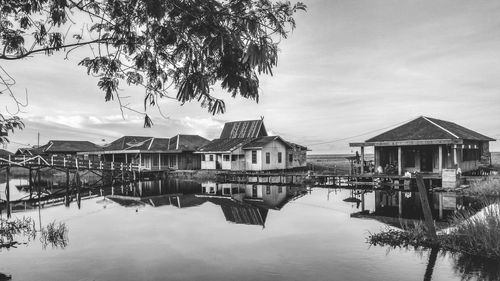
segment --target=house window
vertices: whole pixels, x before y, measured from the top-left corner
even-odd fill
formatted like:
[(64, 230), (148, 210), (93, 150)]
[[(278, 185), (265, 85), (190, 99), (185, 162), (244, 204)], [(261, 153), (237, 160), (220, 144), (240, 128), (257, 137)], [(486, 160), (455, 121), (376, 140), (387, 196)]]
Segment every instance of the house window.
[(266, 164), (270, 164), (270, 152), (266, 152)]
[(271, 194), (270, 186), (266, 186), (266, 193), (267, 195)]
[(238, 155), (231, 155), (231, 160), (233, 161), (237, 161), (238, 159)]
[(288, 159), (289, 157), (289, 162), (293, 162), (293, 155), (294, 154), (290, 153)]
[(206, 155), (203, 154), (202, 157), (202, 161), (206, 161)]
[(209, 155), (209, 160), (210, 162), (214, 161), (214, 159), (213, 155)]
[(252, 151), (252, 164), (256, 164), (257, 162), (257, 151), (253, 150)]
[(225, 154), (224, 156), (223, 154), (223, 161), (230, 161), (230, 155)]
[(280, 152), (279, 151), (277, 157), (278, 155), (278, 163), (282, 163), (282, 153)]

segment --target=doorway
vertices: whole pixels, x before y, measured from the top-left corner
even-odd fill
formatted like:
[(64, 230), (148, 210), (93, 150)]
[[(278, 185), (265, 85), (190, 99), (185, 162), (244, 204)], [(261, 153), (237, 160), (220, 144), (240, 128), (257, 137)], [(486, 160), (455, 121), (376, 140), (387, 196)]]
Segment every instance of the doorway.
[(431, 149), (422, 149), (420, 152), (420, 168), (421, 172), (432, 172), (433, 170), (433, 150)]

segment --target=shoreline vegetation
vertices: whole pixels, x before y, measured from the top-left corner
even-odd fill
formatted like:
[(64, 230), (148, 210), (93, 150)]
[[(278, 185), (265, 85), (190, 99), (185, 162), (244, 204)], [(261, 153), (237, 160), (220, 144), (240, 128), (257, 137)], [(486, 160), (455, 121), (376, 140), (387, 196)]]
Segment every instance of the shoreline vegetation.
[(431, 239), (423, 223), (418, 223), (412, 226), (403, 225), (401, 230), (390, 228), (385, 229), (378, 233), (368, 235), (367, 242), (372, 245), (406, 248), (410, 247), (426, 249), (438, 248), (444, 251), (455, 253), (461, 253), (500, 261), (500, 179), (488, 177), (482, 180), (473, 182), (470, 187), (460, 192), (466, 195), (478, 198), (482, 203), (483, 208), (478, 211), (470, 210), (461, 211), (455, 214), (449, 222), (450, 227), (439, 232), (436, 239)]

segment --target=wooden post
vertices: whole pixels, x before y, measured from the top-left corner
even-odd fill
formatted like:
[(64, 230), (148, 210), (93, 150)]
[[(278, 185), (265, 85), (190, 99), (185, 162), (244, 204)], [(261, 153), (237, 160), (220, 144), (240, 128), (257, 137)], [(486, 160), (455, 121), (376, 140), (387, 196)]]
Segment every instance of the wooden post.
[(80, 182), (79, 170), (78, 169), (76, 170), (75, 179), (77, 191), (77, 203), (79, 210), (81, 207), (81, 202), (80, 185), (81, 180)]
[(32, 198), (33, 188), (32, 170), (32, 167), (29, 167), (29, 185), (30, 195), (30, 199)]
[(69, 193), (70, 179), (69, 168), (67, 168), (66, 171), (66, 206), (69, 206)]
[(402, 147), (400, 146), (398, 146), (398, 175), (402, 175)]
[(443, 164), (443, 160), (442, 145), (439, 145), (438, 148), (438, 168), (439, 172), (442, 172)]
[(437, 239), (437, 237), (431, 210), (430, 205), (428, 199), (427, 190), (426, 190), (422, 175), (419, 173), (415, 173), (416, 178), (416, 182), (418, 190), (424, 216), (424, 222), (426, 226), (427, 232), (430, 238), (433, 239)]
[(6, 199), (7, 217), (8, 218), (12, 217), (11, 216), (10, 196), (10, 168), (8, 165), (6, 168), (6, 185), (5, 189)]
[(453, 150), (454, 160), (454, 164), (457, 165), (458, 163), (457, 155), (458, 151), (457, 145), (454, 145)]
[(361, 163), (360, 174), (364, 174), (364, 146), (362, 146), (360, 147), (361, 153)]

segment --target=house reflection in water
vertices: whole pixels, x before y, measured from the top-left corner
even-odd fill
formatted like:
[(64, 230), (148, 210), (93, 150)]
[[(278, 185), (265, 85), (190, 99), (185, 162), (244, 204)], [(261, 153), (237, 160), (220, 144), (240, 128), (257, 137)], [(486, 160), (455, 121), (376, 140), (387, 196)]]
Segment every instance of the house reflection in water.
[(295, 187), (268, 185), (225, 184), (212, 182), (207, 182), (202, 184), (192, 181), (187, 181), (172, 179), (165, 180), (137, 182), (117, 189), (113, 189), (112, 194), (107, 196), (107, 198), (124, 206), (150, 205), (156, 207), (170, 205), (180, 208), (185, 208), (202, 205), (207, 202), (219, 205), (227, 221), (238, 224), (257, 225), (264, 227), (269, 210), (279, 210), (288, 202), (304, 194), (305, 190)]
[[(424, 219), (421, 203), (418, 192), (396, 191), (375, 190), (373, 196), (375, 203), (372, 210), (362, 210), (359, 212), (351, 214), (351, 217), (366, 218), (371, 218), (376, 219), (394, 226), (400, 227), (402, 220), (409, 222)], [(429, 200), (431, 209), (434, 219), (438, 222), (445, 222), (458, 210), (480, 207), (478, 202), (468, 197), (458, 195), (454, 193), (438, 192), (429, 194)], [(363, 206), (366, 196), (361, 196)]]
[(223, 212), (227, 221), (239, 224), (260, 225), (265, 226), (265, 222), (270, 209), (275, 210), (279, 210), (288, 202), (304, 194), (305, 190), (295, 187), (272, 185), (239, 184), (207, 182), (202, 184), (202, 193), (198, 196), (208, 198), (208, 201), (221, 206)]

